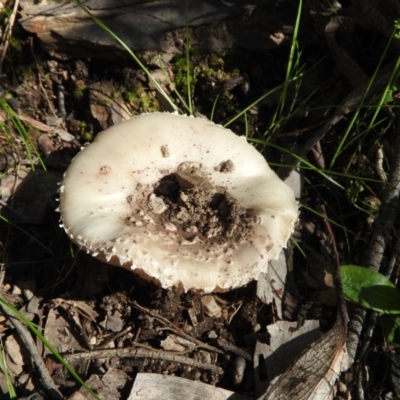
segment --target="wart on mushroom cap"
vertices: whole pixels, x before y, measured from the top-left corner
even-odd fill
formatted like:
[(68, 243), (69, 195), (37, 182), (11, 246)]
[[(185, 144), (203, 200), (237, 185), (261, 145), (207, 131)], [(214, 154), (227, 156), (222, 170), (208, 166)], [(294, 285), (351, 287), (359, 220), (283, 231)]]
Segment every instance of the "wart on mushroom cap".
[(246, 284), (267, 270), (268, 262), (276, 258), (291, 234), (299, 210), (291, 189), (277, 177), (260, 154), (243, 138), (222, 127), (204, 119), (164, 113), (154, 113), (138, 116), (114, 126), (99, 134), (93, 142), (74, 158), (65, 175), (61, 188), (60, 207), (64, 228), (71, 239), (91, 254), (111, 264), (134, 270), (144, 276), (155, 280), (164, 287), (178, 286), (186, 290), (194, 288), (209, 292), (216, 290), (226, 290)]

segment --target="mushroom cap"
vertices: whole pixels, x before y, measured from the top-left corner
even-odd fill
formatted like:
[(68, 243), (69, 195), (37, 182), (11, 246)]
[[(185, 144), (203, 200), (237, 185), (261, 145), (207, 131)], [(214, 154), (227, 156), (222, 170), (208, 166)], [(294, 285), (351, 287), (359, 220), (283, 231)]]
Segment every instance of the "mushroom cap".
[(266, 272), (269, 261), (276, 258), (291, 234), (298, 215), (298, 205), (291, 189), (276, 176), (260, 153), (243, 138), (236, 135), (231, 131), (204, 119), (165, 113), (153, 113), (138, 116), (114, 126), (101, 133), (75, 157), (66, 172), (60, 190), (60, 211), (64, 228), (71, 240), (94, 256), (111, 264), (131, 269), (155, 281), (165, 288), (175, 286), (185, 290), (193, 288), (207, 292), (230, 289), (241, 286), (257, 278), (260, 272)]

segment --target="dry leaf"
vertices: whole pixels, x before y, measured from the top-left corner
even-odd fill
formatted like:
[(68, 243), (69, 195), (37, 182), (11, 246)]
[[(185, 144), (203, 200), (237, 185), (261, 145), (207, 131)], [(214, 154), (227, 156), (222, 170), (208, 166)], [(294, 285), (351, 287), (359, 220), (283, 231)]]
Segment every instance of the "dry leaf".
[[(270, 338), (270, 344), (257, 341), (254, 356), (254, 367), (256, 371), (265, 368), (267, 372), (267, 379), (263, 380), (260, 379), (260, 374), (255, 373), (256, 387), (256, 396), (265, 393), (267, 387), (274, 378), (288, 370), (295, 359), (310, 345), (318, 339), (321, 335), (319, 327), (319, 321), (315, 320), (308, 320), (297, 330), (297, 322), (279, 321), (272, 325), (267, 327)], [(264, 362), (260, 361), (264, 359)]]
[(287, 263), (285, 251), (283, 249), (279, 255), (278, 259), (270, 261), (268, 268), (268, 273), (261, 273), (258, 278), (257, 287), (257, 295), (260, 299), (262, 301), (267, 304), (275, 302), (278, 318), (282, 318), (282, 298), (285, 288), (285, 284), (287, 272)]
[[(50, 309), (47, 319), (44, 334), (45, 338), (61, 353), (82, 351), (83, 349), (74, 336), (71, 330), (70, 323), (64, 319), (65, 318), (54, 309)], [(50, 353), (50, 352), (46, 347), (45, 352), (46, 355)]]
[(341, 371), (347, 369), (346, 332), (345, 324), (342, 317), (338, 316), (337, 320), (334, 326), (330, 331), (315, 342), (305, 351), (301, 355), (289, 369), (272, 382), (268, 390), (259, 400), (327, 400), (333, 398), (333, 387)]

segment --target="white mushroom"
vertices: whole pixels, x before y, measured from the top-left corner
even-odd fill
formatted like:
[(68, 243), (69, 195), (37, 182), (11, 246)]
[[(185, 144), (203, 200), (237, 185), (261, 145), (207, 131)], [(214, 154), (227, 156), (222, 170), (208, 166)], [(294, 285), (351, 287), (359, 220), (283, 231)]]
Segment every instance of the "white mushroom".
[(195, 288), (208, 292), (235, 288), (257, 278), (260, 272), (266, 272), (269, 261), (276, 258), (292, 232), (298, 213), (298, 207), (291, 189), (277, 177), (267, 164), (262, 155), (242, 138), (224, 128), (204, 119), (164, 113), (154, 113), (138, 116), (114, 126), (99, 134), (94, 141), (75, 157), (65, 174), (61, 188), (60, 209), (64, 228), (71, 239), (89, 253), (111, 264), (131, 269), (167, 288), (175, 286), (185, 290)]

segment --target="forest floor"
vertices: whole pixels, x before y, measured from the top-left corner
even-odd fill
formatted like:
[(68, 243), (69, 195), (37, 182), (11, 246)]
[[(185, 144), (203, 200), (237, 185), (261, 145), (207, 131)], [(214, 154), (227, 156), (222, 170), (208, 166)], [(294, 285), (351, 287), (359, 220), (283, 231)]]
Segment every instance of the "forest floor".
[[(1, 297), (31, 321), (100, 398), (127, 399), (138, 372), (172, 375), (213, 385), (250, 398), (261, 397), (267, 376), (256, 346), (270, 341), (268, 327), (280, 319), (297, 322), (306, 312), (306, 319), (318, 321), (324, 334), (336, 323), (337, 305), (325, 293), (333, 288), (326, 282), (333, 277), (334, 256), (321, 209), (330, 218), (341, 264), (371, 266), (370, 249), (375, 248), (376, 220), (387, 200), (386, 189), (393, 184), (390, 173), (400, 149), (399, 117), (397, 110), (399, 41), (385, 32), (379, 18), (375, 19), (350, 4), (334, 8), (310, 2), (303, 6), (295, 48), (291, 47), (297, 10), (291, 2), (282, 1), (274, 5), (255, 7), (250, 13), (269, 12), (278, 17), (287, 11), (293, 17), (291, 23), (275, 29), (276, 44), (269, 49), (226, 48), (215, 52), (192, 45), (189, 51), (189, 69), (185, 50), (188, 37), (185, 28), (174, 33), (179, 52), (168, 56), (156, 51), (137, 52), (139, 58), (181, 112), (189, 112), (173, 90), (177, 90), (188, 103), (187, 86), (191, 88), (194, 115), (209, 118), (248, 138), (283, 179), (296, 168), (295, 183), (291, 183), (301, 205), (299, 220), (286, 253), (287, 278), (281, 311), (257, 294), (260, 286), (254, 281), (241, 288), (208, 295), (161, 288), (127, 270), (106, 265), (73, 246), (62, 228), (57, 210), (59, 185), (72, 158), (104, 129), (134, 115), (157, 111), (173, 111), (141, 67), (127, 56), (105, 59), (94, 48), (89, 58), (47, 52), (36, 37), (22, 28), (17, 16), (8, 48), (0, 68), (0, 207)], [(366, 398), (400, 398), (399, 368), (400, 360), (395, 337), (389, 344), (378, 319), (366, 351), (325, 398), (357, 399), (363, 386)], [(24, 339), (5, 313), (0, 316), (0, 392), (11, 393), (7, 382), (12, 382), (18, 398), (61, 398), (50, 393)], [(54, 385), (64, 398), (79, 399), (92, 398), (35, 335), (34, 342)], [(386, 223), (380, 266), (387, 266), (393, 258), (400, 230), (398, 217)], [(6, 1), (0, 13), (0, 26), (5, 33), (14, 2)], [(394, 12), (378, 8), (378, 16), (393, 26), (400, 5), (393, 1)], [(400, 260), (394, 256), (393, 279), (397, 278)], [(249, 17), (248, 7), (236, 17), (239, 22)]]

